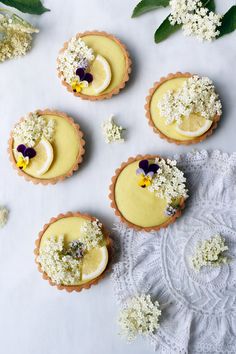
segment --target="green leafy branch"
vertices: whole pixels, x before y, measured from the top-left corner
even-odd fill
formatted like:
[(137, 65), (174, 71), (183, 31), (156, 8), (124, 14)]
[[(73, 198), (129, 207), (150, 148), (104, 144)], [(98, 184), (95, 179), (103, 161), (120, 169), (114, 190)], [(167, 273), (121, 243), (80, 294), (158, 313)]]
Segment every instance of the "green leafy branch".
[[(150, 11), (162, 8), (168, 7), (170, 0), (141, 0), (136, 6), (133, 11), (132, 16), (134, 18), (139, 16)], [(223, 16), (221, 21), (222, 23), (219, 29), (220, 33), (217, 38), (221, 37), (232, 32), (236, 29), (236, 5), (233, 5)], [(169, 14), (155, 32), (154, 37), (156, 43), (159, 43), (166, 39), (174, 33), (181, 29), (181, 25), (177, 24), (173, 25), (172, 26), (169, 20)], [(214, 0), (203, 0), (202, 3), (202, 7), (208, 8), (210, 12), (211, 11), (215, 12), (215, 4)]]
[(0, 0), (0, 2), (8, 6), (13, 7), (22, 12), (25, 13), (40, 15), (47, 11), (51, 11), (49, 9), (45, 8), (40, 0)]

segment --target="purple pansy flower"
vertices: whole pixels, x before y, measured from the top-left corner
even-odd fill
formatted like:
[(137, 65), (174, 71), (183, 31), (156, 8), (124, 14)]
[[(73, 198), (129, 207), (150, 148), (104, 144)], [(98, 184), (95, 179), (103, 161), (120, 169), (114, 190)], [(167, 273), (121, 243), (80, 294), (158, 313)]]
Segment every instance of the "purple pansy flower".
[(147, 160), (141, 160), (139, 163), (139, 167), (136, 171), (136, 174), (139, 175), (141, 174), (148, 177), (152, 178), (155, 173), (156, 173), (159, 168), (160, 167), (156, 164), (150, 164), (149, 166), (149, 161)]
[(76, 75), (79, 76), (81, 82), (82, 81), (88, 81), (86, 82), (91, 83), (93, 80), (93, 75), (87, 72), (86, 72), (84, 68), (79, 67), (76, 71)]
[(136, 171), (137, 176), (138, 175), (141, 175), (141, 180), (140, 178), (139, 185), (143, 188), (145, 188), (151, 185), (151, 181), (155, 173), (157, 173), (157, 171), (159, 168), (160, 167), (156, 164), (150, 164), (149, 166), (149, 161), (147, 160), (141, 160), (139, 163), (139, 167)]
[(35, 149), (27, 147), (23, 144), (21, 144), (17, 146), (17, 151), (23, 155), (24, 157), (28, 157), (30, 159), (36, 156), (36, 152)]

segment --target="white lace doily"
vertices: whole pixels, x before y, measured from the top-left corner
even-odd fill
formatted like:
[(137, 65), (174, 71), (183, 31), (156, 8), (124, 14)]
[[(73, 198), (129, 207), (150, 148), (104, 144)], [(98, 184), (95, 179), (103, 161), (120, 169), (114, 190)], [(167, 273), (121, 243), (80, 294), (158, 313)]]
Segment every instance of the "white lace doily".
[[(179, 167), (184, 171), (187, 178), (190, 195), (182, 216), (171, 226), (158, 232), (147, 233), (134, 231), (121, 224), (115, 226), (117, 238), (120, 243), (120, 258), (113, 268), (113, 278), (115, 286), (115, 292), (120, 303), (124, 303), (128, 298), (137, 294), (150, 293), (153, 300), (158, 300), (162, 310), (161, 325), (156, 333), (148, 337), (158, 352), (167, 354), (192, 353), (212, 354), (217, 353), (236, 353), (236, 153), (229, 155), (215, 151), (211, 153), (203, 151), (188, 154), (180, 157), (176, 157)], [(232, 259), (229, 263), (216, 268), (206, 268), (197, 273), (191, 268), (189, 259), (198, 240), (212, 236), (217, 232), (221, 233), (229, 247), (228, 256)]]

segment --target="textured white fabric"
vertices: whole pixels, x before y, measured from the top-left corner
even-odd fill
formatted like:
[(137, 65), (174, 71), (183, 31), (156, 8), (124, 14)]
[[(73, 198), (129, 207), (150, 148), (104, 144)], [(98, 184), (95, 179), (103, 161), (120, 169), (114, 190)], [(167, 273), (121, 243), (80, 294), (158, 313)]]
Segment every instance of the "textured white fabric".
[[(229, 155), (215, 151), (211, 153), (203, 151), (191, 153), (177, 158), (179, 167), (186, 173), (190, 195), (182, 216), (172, 225), (165, 229), (153, 233), (136, 232), (120, 224), (115, 225), (116, 233), (115, 237), (120, 241), (120, 259), (113, 267), (113, 277), (116, 294), (120, 304), (124, 303), (128, 297), (143, 293), (150, 293), (153, 299), (160, 302), (162, 310), (161, 326), (155, 334), (148, 337), (158, 353), (174, 354), (181, 353), (236, 353), (236, 153)], [(205, 268), (198, 273), (191, 268), (189, 259), (193, 253), (197, 241), (213, 236), (216, 232), (220, 232), (225, 239), (229, 248), (228, 255), (231, 259), (229, 263), (216, 268)]]

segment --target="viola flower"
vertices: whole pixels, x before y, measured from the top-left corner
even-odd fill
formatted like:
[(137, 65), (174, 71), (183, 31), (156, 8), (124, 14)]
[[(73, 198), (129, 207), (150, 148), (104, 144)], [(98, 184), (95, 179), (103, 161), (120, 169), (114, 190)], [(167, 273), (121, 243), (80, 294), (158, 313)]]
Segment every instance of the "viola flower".
[(85, 247), (83, 243), (78, 240), (73, 240), (73, 241), (69, 243), (69, 248), (68, 246), (67, 254), (73, 257), (73, 258), (77, 258), (79, 259), (83, 257), (85, 252)]
[(80, 82), (84, 81), (88, 81), (86, 82), (91, 83), (93, 80), (93, 75), (87, 72), (86, 72), (85, 68), (79, 67), (76, 71), (76, 75), (79, 76), (80, 80)]
[(71, 83), (72, 89), (73, 91), (78, 93), (82, 91), (83, 88), (88, 87), (88, 82), (86, 81), (80, 81), (77, 79), (73, 80)]
[(90, 61), (86, 58), (84, 57), (80, 59), (78, 63), (78, 68), (84, 68), (82, 69), (87, 70), (90, 64)]
[(165, 214), (167, 216), (174, 216), (172, 215), (176, 214), (177, 210), (177, 208), (171, 205), (169, 205), (166, 207)]
[(21, 144), (17, 146), (17, 151), (19, 154), (17, 160), (17, 167), (18, 167), (23, 170), (25, 170), (29, 163), (30, 159), (35, 157), (36, 156), (36, 152), (35, 149), (27, 147), (23, 144)]
[(159, 168), (160, 167), (156, 164), (150, 164), (149, 166), (149, 161), (147, 160), (141, 160), (139, 163), (139, 167), (136, 171), (137, 176), (138, 175), (141, 175), (141, 178), (138, 184), (143, 188), (145, 188), (151, 185), (152, 177), (153, 179), (154, 174), (156, 174)]

